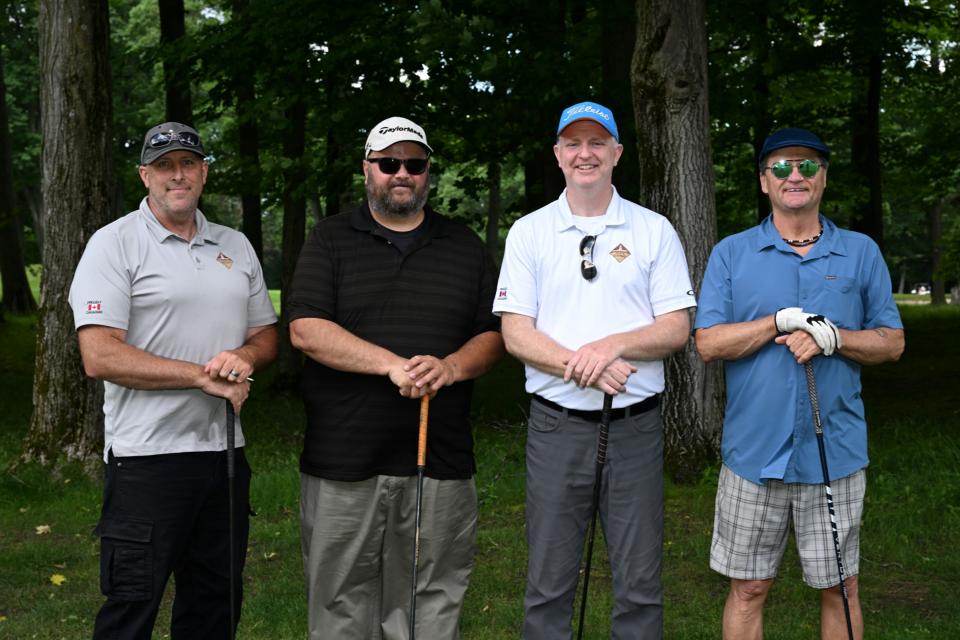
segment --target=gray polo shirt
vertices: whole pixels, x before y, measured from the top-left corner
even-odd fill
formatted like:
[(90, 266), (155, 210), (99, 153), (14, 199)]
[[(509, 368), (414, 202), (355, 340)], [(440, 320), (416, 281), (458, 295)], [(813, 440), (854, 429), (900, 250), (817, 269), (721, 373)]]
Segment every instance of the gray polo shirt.
[[(248, 328), (274, 324), (277, 320), (255, 252), (244, 235), (236, 231), (207, 221), (200, 211), (196, 212), (197, 233), (189, 243), (160, 225), (143, 198), (139, 209), (98, 230), (90, 239), (75, 273), (69, 296), (76, 327), (99, 325), (126, 330), (126, 342), (157, 356), (203, 364), (219, 352), (243, 345)], [(126, 456), (225, 450), (225, 401), (195, 389), (173, 390), (135, 390), (105, 381), (105, 461), (111, 448), (115, 456)], [(236, 445), (245, 445), (238, 417)]]

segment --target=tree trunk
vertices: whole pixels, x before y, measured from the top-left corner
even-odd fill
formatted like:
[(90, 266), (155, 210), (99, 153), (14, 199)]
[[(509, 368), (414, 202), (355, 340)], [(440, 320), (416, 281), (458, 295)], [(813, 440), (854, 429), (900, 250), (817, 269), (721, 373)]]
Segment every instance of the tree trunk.
[[(766, 137), (771, 133), (771, 119), (769, 111), (770, 77), (770, 41), (767, 10), (767, 2), (756, 3), (755, 25), (757, 29), (753, 42), (754, 60), (752, 67), (754, 75), (753, 96), (750, 106), (753, 115), (752, 138), (755, 155), (755, 166), (759, 166), (759, 154)], [(758, 222), (763, 220), (771, 213), (769, 198), (763, 191), (757, 178), (754, 183), (756, 197)]]
[(852, 49), (853, 91), (851, 99), (851, 155), (852, 165), (858, 177), (861, 194), (857, 199), (858, 205), (852, 212), (851, 228), (870, 236), (883, 250), (884, 236), (881, 187), (880, 110), (884, 38), (883, 2), (852, 4), (855, 28), (852, 37)]
[(639, 198), (636, 176), (639, 169), (637, 163), (635, 121), (630, 91), (630, 57), (624, 53), (631, 51), (636, 41), (636, 27), (635, 0), (610, 0), (599, 3), (601, 22), (601, 76), (603, 101), (613, 112), (619, 129), (620, 141), (625, 150), (621, 157), (613, 176), (613, 182), (622, 197), (636, 202)]
[(945, 283), (941, 273), (942, 247), (943, 238), (942, 227), (943, 208), (945, 202), (941, 198), (934, 206), (929, 215), (929, 231), (931, 258), (931, 304), (936, 305), (946, 304), (946, 296)]
[[(638, 0), (636, 10), (638, 18), (637, 41), (632, 64), (632, 87), (638, 139), (641, 201), (671, 219), (683, 243), (695, 288), (699, 290), (709, 255), (717, 236), (713, 170), (711, 159), (708, 113), (705, 16), (704, 0)], [(684, 350), (665, 360), (666, 384), (663, 407), (667, 469), (680, 481), (695, 479), (706, 465), (716, 460), (723, 415), (722, 369), (719, 363), (704, 365), (690, 339)]]
[[(21, 225), (15, 207), (15, 197), (13, 183), (13, 168), (8, 116), (6, 105), (6, 90), (2, 52), (0, 47), (0, 282), (2, 282), (2, 308), (14, 313), (22, 314), (31, 313), (36, 310), (36, 305), (27, 280), (21, 241)], [(0, 34), (4, 26), (0, 24)]]
[(107, 0), (41, 0), (39, 15), (39, 32), (41, 65), (43, 222), (46, 233), (42, 256), (43, 271), (33, 393), (34, 414), (23, 444), (22, 460), (49, 464), (59, 460), (82, 460), (95, 470), (101, 453), (103, 430), (103, 384), (84, 375), (67, 295), (75, 266), (91, 234), (112, 218), (111, 99), (109, 48), (109, 17)]
[(190, 87), (190, 63), (184, 59), (185, 13), (183, 0), (158, 0), (160, 24), (160, 41), (163, 61), (166, 120), (178, 122), (193, 126), (193, 117)]
[(487, 169), (488, 205), (485, 240), (488, 250), (495, 262), (499, 262), (499, 226), (502, 213), (501, 183), (502, 173), (502, 168), (499, 160), (494, 159), (489, 162)]
[[(234, 76), (233, 80), (236, 102), (236, 115), (238, 123), (238, 150), (241, 181), (240, 191), (242, 218), (242, 230), (254, 249), (258, 259), (262, 265), (263, 259), (262, 208), (261, 201), (261, 170), (259, 152), (259, 132), (257, 122), (256, 95), (254, 81), (256, 60), (250, 59)], [(236, 21), (248, 27), (249, 21), (245, 20), (248, 9), (248, 0), (233, 0), (232, 7)]]
[[(302, 355), (291, 346), (288, 334), (288, 322), (289, 292), (300, 251), (305, 240), (306, 210), (306, 201), (303, 189), (305, 178), (304, 160), (306, 131), (306, 107), (302, 94), (290, 97), (292, 101), (285, 111), (287, 127), (283, 144), (286, 166), (284, 170), (282, 247), (281, 252), (281, 296), (280, 347), (277, 360), (277, 373), (274, 383), (280, 388), (292, 388), (297, 382), (302, 365)], [(303, 83), (290, 83), (298, 92)], [(305, 69), (300, 68), (301, 75), (305, 75)]]

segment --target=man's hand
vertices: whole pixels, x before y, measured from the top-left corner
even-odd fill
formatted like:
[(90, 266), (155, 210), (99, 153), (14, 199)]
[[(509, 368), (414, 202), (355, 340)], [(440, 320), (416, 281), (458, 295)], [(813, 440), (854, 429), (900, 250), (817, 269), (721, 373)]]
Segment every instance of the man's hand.
[(821, 315), (808, 313), (797, 307), (781, 309), (775, 313), (775, 322), (777, 330), (782, 333), (792, 333), (796, 331), (804, 331), (812, 337), (822, 352), (824, 356), (829, 356), (842, 346), (839, 330), (830, 320)]
[(403, 367), (413, 382), (415, 387), (432, 395), (445, 386), (449, 386), (456, 381), (456, 373), (452, 364), (445, 359), (441, 359), (431, 355), (418, 355), (410, 359)]
[(240, 348), (234, 350), (222, 351), (204, 365), (204, 372), (212, 379), (220, 379), (236, 384), (245, 383), (254, 371), (255, 366), (252, 356), (241, 346)]
[(243, 404), (249, 396), (250, 390), (250, 385), (245, 378), (238, 383), (224, 381), (218, 377), (204, 377), (200, 389), (205, 393), (212, 396), (224, 398), (229, 400), (233, 406), (236, 414), (239, 415)]
[(577, 386), (584, 388), (595, 385), (607, 368), (620, 357), (620, 353), (613, 341), (607, 338), (582, 345), (570, 358), (566, 365), (563, 378), (565, 383), (573, 379)]
[(618, 358), (603, 370), (599, 378), (591, 385), (607, 394), (615, 395), (624, 390), (627, 381), (630, 375), (637, 371), (636, 367), (621, 358)]

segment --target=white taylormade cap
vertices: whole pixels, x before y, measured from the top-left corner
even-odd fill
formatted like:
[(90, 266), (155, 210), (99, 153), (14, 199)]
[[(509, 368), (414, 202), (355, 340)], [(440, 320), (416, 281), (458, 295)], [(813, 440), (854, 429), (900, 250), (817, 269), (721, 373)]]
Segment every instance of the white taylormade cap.
[(384, 120), (371, 129), (365, 144), (365, 157), (372, 151), (380, 151), (398, 142), (407, 141), (415, 142), (423, 146), (430, 153), (434, 152), (427, 142), (425, 131), (417, 124), (405, 118), (399, 117), (391, 117)]

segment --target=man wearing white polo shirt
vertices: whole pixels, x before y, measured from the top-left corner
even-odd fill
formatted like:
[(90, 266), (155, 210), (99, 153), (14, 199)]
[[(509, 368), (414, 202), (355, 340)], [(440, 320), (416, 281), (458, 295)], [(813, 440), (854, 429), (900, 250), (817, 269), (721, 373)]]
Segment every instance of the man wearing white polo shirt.
[(529, 640), (569, 638), (585, 533), (590, 516), (597, 444), (597, 426), (604, 393), (614, 394), (613, 413), (599, 508), (612, 570), (614, 599), (611, 636), (618, 639), (662, 638), (662, 593), (660, 578), (663, 517), (662, 451), (663, 441), (658, 395), (664, 388), (662, 359), (685, 345), (690, 330), (689, 310), (695, 303), (684, 254), (675, 230), (663, 216), (620, 198), (612, 184), (612, 172), (623, 151), (612, 111), (601, 105), (585, 101), (562, 111), (554, 151), (567, 186), (558, 200), (518, 220), (510, 230), (493, 309), (502, 316), (503, 336), (508, 350), (526, 364), (526, 390), (532, 394), (528, 432), (526, 523), (529, 554), (523, 637)]
[[(277, 347), (276, 318), (255, 252), (242, 233), (207, 221), (197, 207), (208, 169), (200, 136), (195, 129), (173, 121), (152, 127), (145, 135), (138, 175), (149, 192), (136, 210), (97, 231), (91, 238), (77, 268), (69, 294), (84, 366), (88, 376), (104, 380), (106, 485), (97, 532), (101, 539), (101, 590), (107, 599), (96, 617), (94, 639), (149, 639), (168, 578), (175, 575), (176, 589), (170, 628), (173, 638), (226, 638), (239, 619), (243, 565), (247, 548), (250, 470), (243, 453), (244, 439), (236, 422), (236, 499), (233, 514), (229, 513), (226, 462), (226, 397), (238, 415), (249, 392), (248, 376), (274, 359)], [(235, 618), (231, 620), (230, 575), (236, 575)], [(229, 543), (230, 517), (237, 537), (231, 559)]]

